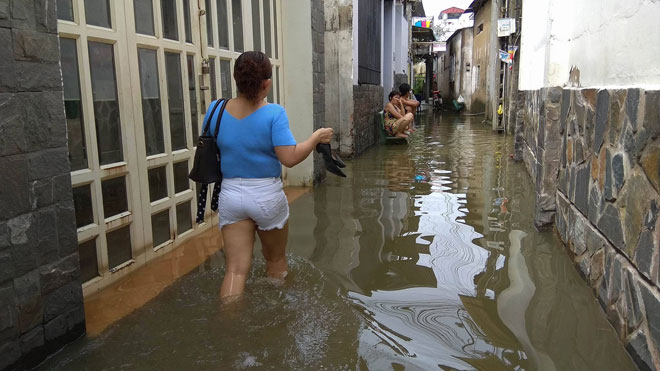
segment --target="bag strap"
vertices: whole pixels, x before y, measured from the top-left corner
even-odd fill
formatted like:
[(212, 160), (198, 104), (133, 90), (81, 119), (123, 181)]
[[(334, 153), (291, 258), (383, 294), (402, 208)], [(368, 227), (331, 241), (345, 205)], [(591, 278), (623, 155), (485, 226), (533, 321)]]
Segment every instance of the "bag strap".
[(217, 142), (217, 139), (222, 116), (224, 112), (226, 105), (229, 100), (230, 99), (227, 99), (223, 100), (221, 109), (219, 115), (218, 113), (218, 118), (215, 129), (214, 136), (214, 142)]
[(224, 99), (220, 99), (215, 101), (216, 103), (213, 107), (211, 112), (210, 113), (208, 121), (203, 125), (202, 134), (200, 135), (204, 136), (208, 134), (205, 133), (207, 133), (210, 127), (210, 123), (216, 110), (220, 104), (226, 102)]

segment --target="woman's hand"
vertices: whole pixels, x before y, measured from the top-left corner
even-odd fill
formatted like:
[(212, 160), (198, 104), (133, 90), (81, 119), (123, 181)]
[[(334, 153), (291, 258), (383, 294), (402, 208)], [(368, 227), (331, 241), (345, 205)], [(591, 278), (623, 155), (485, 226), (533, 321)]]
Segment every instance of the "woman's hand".
[(330, 143), (331, 140), (334, 133), (334, 130), (331, 128), (321, 128), (317, 130), (313, 134), (317, 140), (317, 143)]

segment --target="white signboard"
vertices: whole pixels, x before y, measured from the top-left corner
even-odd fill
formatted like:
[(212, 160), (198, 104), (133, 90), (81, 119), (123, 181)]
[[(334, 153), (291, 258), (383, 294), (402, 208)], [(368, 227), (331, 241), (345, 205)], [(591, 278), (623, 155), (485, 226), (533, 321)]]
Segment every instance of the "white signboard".
[(516, 23), (515, 19), (511, 18), (507, 18), (503, 19), (498, 19), (497, 26), (498, 37), (505, 37), (510, 35), (516, 32)]

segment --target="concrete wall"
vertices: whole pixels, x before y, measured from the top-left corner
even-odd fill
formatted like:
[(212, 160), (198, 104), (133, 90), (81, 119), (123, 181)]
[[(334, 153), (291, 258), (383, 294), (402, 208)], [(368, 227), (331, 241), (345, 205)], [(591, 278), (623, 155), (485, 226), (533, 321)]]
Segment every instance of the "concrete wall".
[[(284, 87), (287, 105), (287, 112), (292, 132), (297, 141), (304, 141), (313, 133), (314, 125), (310, 120), (314, 115), (315, 110), (314, 103), (314, 78), (315, 68), (313, 63), (315, 50), (300, 45), (313, 45), (312, 20), (312, 5), (310, 1), (300, 0), (288, 0), (281, 2), (283, 18), (282, 23), (282, 36)], [(314, 178), (314, 160), (311, 156), (291, 169), (284, 167), (283, 176), (287, 185), (312, 185)]]
[(79, 267), (78, 248), (72, 194), (61, 76), (55, 0), (0, 2), (0, 176), (2, 184), (0, 190), (0, 369), (31, 367), (40, 362), (46, 355), (85, 332), (85, 323)]
[[(473, 31), (473, 44), (472, 67), (473, 79), (477, 78), (476, 76), (475, 69), (479, 68), (478, 81), (473, 83), (474, 88), (471, 101), (471, 110), (474, 112), (487, 112), (487, 118), (492, 118), (492, 113), (486, 107), (488, 100), (489, 89), (488, 84), (489, 67), (491, 52), (491, 2), (489, 1), (480, 9), (475, 16)], [(478, 31), (479, 25), (483, 25), (482, 32)]]
[(660, 55), (660, 34), (657, 30), (657, 21), (660, 17), (660, 7), (656, 1), (632, 0), (624, 2), (613, 0), (591, 0), (576, 2), (568, 0), (546, 0), (523, 3), (522, 34), (522, 64), (520, 72), (520, 85), (522, 90), (531, 90), (549, 86), (563, 86), (568, 80), (570, 68), (575, 65), (580, 71), (580, 82), (582, 87), (620, 86), (624, 87), (637, 86), (656, 89), (660, 83), (660, 66), (657, 62)]
[(382, 101), (383, 106), (388, 102), (387, 95), (394, 86), (394, 51), (396, 38), (395, 31), (395, 25), (394, 21), (395, 9), (394, 10), (395, 1), (384, 1), (383, 24), (383, 30), (382, 37), (383, 45), (381, 62), (382, 62), (382, 82), (385, 94), (383, 94)]
[[(438, 77), (438, 88), (442, 96), (446, 99), (457, 99), (461, 94), (464, 98), (467, 110), (470, 111), (472, 106), (473, 85), (472, 74), (473, 41), (472, 28), (466, 28), (457, 32), (452, 38), (447, 41), (447, 51), (443, 54), (447, 62), (443, 62), (441, 58), (439, 60), (439, 69), (441, 76)], [(450, 67), (451, 56), (454, 56), (453, 82), (449, 82), (452, 69)]]
[(353, 138), (351, 134), (353, 126), (353, 76), (357, 78), (357, 74), (353, 74), (357, 67), (357, 56), (354, 52), (353, 22), (354, 16), (353, 0), (325, 0), (324, 4), (325, 16), (325, 34), (324, 38), (325, 52), (325, 84), (328, 94), (325, 94), (325, 111), (326, 127), (332, 127), (337, 135), (332, 144), (334, 149), (339, 149), (341, 155), (347, 157), (353, 153)]
[(520, 123), (522, 135), (517, 136), (516, 147), (536, 183), (537, 203), (537, 221), (551, 222), (551, 214), (557, 212), (554, 219), (558, 233), (569, 249), (582, 274), (594, 290), (621, 339), (641, 369), (660, 369), (660, 217), (660, 90), (648, 91), (637, 89), (576, 89), (544, 88), (537, 91), (524, 92), (524, 112)]
[(386, 93), (382, 81), (386, 80), (390, 89), (403, 79), (401, 74), (395, 74), (395, 59), (399, 49), (405, 48), (407, 56), (408, 44), (407, 38), (399, 40), (403, 45), (396, 45), (396, 2), (385, 1), (380, 3), (383, 16), (383, 29), (388, 31), (384, 38), (389, 42), (383, 45), (381, 59), (381, 85), (357, 85), (358, 71), (358, 47), (357, 0), (325, 0), (324, 4), (325, 14), (325, 63), (326, 67), (325, 78), (326, 89), (325, 100), (326, 105), (325, 112), (326, 126), (334, 128), (336, 136), (332, 144), (333, 148), (338, 149), (342, 157), (355, 157), (380, 140), (380, 126), (375, 120), (375, 114), (383, 109)]

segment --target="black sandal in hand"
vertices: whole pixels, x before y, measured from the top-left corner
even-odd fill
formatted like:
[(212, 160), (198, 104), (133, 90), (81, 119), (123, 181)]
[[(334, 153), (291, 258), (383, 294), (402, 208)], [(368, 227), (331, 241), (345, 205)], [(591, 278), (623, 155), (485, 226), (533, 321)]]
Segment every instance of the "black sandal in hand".
[(322, 155), (324, 162), (326, 168), (329, 172), (341, 177), (346, 177), (345, 173), (339, 168), (343, 168), (346, 166), (342, 160), (334, 153), (332, 151), (329, 143), (319, 143), (316, 147), (316, 151)]

